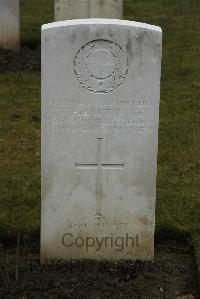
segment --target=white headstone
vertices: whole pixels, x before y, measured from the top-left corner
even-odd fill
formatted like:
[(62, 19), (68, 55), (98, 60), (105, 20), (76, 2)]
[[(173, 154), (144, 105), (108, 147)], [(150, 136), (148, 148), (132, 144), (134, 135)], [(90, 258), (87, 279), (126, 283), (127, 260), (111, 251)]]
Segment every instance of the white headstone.
[(123, 0), (91, 0), (90, 3), (90, 17), (93, 18), (106, 18), (121, 19), (123, 16)]
[(55, 19), (56, 21), (65, 20), (75, 19), (90, 18), (113, 18), (118, 19), (122, 18), (123, 14), (123, 0), (55, 0)]
[(57, 21), (75, 19), (81, 19), (89, 17), (89, 4), (88, 0), (55, 0), (55, 20)]
[(158, 138), (159, 106), (162, 32), (159, 27), (135, 22), (104, 19), (87, 19), (61, 22), (44, 25), (42, 29), (42, 212), (41, 235), (41, 263), (57, 260), (83, 259), (110, 260), (130, 259), (151, 260), (154, 254), (154, 237), (156, 189), (157, 149)]
[(19, 0), (0, 0), (0, 48), (7, 49), (19, 49), (20, 45), (20, 23), (19, 4)]

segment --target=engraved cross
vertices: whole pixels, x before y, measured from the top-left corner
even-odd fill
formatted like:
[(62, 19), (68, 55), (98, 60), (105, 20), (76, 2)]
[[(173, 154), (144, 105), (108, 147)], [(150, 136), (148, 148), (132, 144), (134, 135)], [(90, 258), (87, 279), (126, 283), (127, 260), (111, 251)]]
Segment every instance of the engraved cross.
[(110, 163), (106, 164), (102, 162), (102, 142), (103, 138), (98, 138), (97, 159), (97, 163), (83, 164), (82, 164), (75, 162), (75, 168), (78, 169), (82, 169), (86, 170), (97, 169), (97, 174), (96, 193), (96, 212), (95, 217), (100, 218), (102, 217), (101, 210), (101, 205), (102, 201), (101, 194), (102, 174), (102, 170), (110, 170), (117, 169), (119, 170), (124, 169), (124, 163), (119, 163), (113, 164), (115, 163)]

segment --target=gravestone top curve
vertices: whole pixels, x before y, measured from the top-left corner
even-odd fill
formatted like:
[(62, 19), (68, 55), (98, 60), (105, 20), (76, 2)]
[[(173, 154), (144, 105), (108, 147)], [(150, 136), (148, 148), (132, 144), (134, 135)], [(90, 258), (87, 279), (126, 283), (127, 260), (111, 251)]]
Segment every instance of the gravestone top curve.
[(55, 22), (49, 23), (42, 25), (42, 30), (60, 27), (66, 26), (81, 25), (90, 25), (94, 24), (103, 25), (109, 25), (109, 24), (133, 27), (137, 28), (147, 29), (155, 31), (162, 32), (162, 29), (158, 26), (148, 24), (139, 22), (125, 20), (113, 19), (95, 18), (91, 18), (89, 19), (77, 19), (62, 21)]

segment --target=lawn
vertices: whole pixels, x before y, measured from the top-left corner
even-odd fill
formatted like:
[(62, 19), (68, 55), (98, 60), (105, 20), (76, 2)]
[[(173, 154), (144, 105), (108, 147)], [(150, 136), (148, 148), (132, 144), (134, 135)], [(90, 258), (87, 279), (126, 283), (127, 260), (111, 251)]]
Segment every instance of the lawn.
[[(124, 7), (124, 19), (139, 21), (161, 26), (163, 30), (163, 52), (161, 93), (157, 190), (156, 229), (157, 234), (164, 232), (171, 233), (175, 235), (192, 233), (198, 241), (200, 233), (200, 183), (200, 144), (199, 140), (200, 132), (200, 104), (198, 92), (200, 88), (200, 61), (199, 57), (200, 45), (199, 29), (200, 25), (200, 0), (126, 0)], [(40, 30), (41, 24), (53, 21), (53, 0), (21, 0), (21, 30), (22, 46), (20, 54), (7, 54), (0, 52), (0, 111), (1, 127), (0, 140), (1, 144), (0, 167), (0, 201), (1, 205), (0, 222), (0, 230), (2, 238), (15, 239), (17, 231), (30, 234), (39, 235), (40, 221), (40, 76), (39, 57), (33, 53), (40, 53)], [(26, 52), (30, 53), (23, 68), (11, 67), (18, 56), (18, 65), (23, 61)]]

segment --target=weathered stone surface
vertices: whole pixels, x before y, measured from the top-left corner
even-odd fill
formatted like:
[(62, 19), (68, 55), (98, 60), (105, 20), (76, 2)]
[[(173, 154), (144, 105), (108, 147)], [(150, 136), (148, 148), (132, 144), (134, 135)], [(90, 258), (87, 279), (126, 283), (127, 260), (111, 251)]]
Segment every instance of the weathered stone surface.
[(121, 19), (123, 16), (123, 0), (94, 0), (90, 1), (90, 17), (93, 18), (108, 18)]
[(55, 20), (57, 21), (74, 19), (91, 18), (113, 18), (118, 19), (122, 18), (123, 14), (123, 0), (55, 0)]
[(85, 20), (74, 20), (44, 25), (42, 29), (42, 212), (41, 235), (41, 261), (46, 262), (56, 259), (66, 260), (84, 258), (100, 260), (105, 259), (110, 260), (131, 259), (152, 260), (154, 253), (154, 237), (156, 189), (156, 177), (160, 80), (161, 48), (162, 33), (159, 27), (134, 22), (102, 19), (89, 19)]
[(0, 48), (7, 49), (19, 49), (20, 45), (20, 26), (19, 5), (19, 0), (0, 0)]
[(80, 19), (89, 17), (90, 13), (89, 9), (89, 1), (87, 0), (55, 0), (55, 20), (57, 21), (75, 19)]

